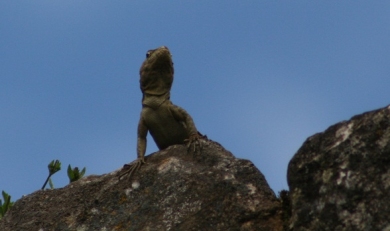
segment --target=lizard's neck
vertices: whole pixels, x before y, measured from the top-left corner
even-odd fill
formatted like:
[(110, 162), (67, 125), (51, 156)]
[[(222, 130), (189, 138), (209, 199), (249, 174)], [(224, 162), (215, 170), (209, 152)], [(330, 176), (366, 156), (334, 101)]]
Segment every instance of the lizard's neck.
[(170, 99), (170, 93), (169, 91), (165, 93), (160, 95), (156, 95), (146, 94), (146, 92), (143, 96), (142, 103), (143, 106), (146, 106), (155, 109), (159, 108), (165, 101)]

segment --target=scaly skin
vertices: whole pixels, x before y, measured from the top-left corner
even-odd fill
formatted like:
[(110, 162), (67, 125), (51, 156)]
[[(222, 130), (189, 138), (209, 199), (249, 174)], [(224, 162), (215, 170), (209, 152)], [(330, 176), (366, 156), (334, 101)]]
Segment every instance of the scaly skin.
[(146, 59), (143, 63), (140, 70), (140, 87), (143, 94), (142, 109), (137, 132), (137, 160), (130, 165), (127, 165), (128, 169), (119, 176), (121, 177), (129, 173), (129, 177), (141, 167), (145, 162), (144, 158), (146, 149), (147, 142), (146, 138), (149, 131), (159, 149), (161, 150), (176, 144), (187, 144), (188, 150), (193, 145), (195, 150), (201, 148), (200, 139), (205, 138), (198, 132), (190, 115), (182, 108), (173, 104), (170, 100), (170, 90), (172, 85), (174, 72), (172, 59), (168, 48), (163, 46), (153, 50), (148, 50)]
[(140, 71), (140, 87), (143, 94), (153, 95), (158, 96), (165, 94), (170, 91), (173, 81), (174, 69), (172, 60), (170, 52), (168, 48), (164, 46), (162, 46), (153, 50), (149, 50), (146, 55), (146, 59), (141, 66)]
[(146, 146), (146, 140), (147, 132), (149, 131), (159, 149), (161, 150), (175, 144), (184, 144), (188, 141), (194, 141), (200, 136), (190, 115), (182, 108), (173, 104), (170, 100), (166, 100), (159, 106), (155, 108), (148, 106), (143, 106), (138, 126), (138, 131), (137, 154), (139, 159), (143, 159), (144, 157)]

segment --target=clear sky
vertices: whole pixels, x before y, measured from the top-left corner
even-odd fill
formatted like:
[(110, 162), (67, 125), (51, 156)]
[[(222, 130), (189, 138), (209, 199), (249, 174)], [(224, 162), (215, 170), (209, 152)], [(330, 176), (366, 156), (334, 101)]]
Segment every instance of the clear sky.
[[(62, 161), (62, 170), (53, 176), (54, 185), (59, 188), (69, 184), (65, 168), (69, 165), (87, 168), (87, 175), (109, 173), (136, 159), (136, 130), (141, 108), (141, 93), (139, 89), (139, 69), (147, 50), (165, 45), (171, 49), (175, 66), (175, 78), (171, 93), (172, 102), (184, 108), (191, 114), (199, 131), (221, 144), (239, 158), (251, 160), (265, 176), (272, 189), (276, 192), (287, 188), (286, 173), (288, 162), (308, 137), (352, 116), (390, 104), (390, 1), (110, 1), (86, 0), (6, 1), (2, 0), (0, 6), (0, 188), (8, 192), (14, 200), (40, 189), (48, 173), (47, 164), (54, 159)], [(149, 137), (147, 155), (158, 150), (153, 140)]]

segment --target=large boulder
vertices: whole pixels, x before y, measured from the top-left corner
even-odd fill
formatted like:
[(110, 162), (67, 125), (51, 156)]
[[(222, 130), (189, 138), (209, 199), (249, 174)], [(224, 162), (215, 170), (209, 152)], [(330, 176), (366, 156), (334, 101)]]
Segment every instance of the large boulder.
[(129, 179), (125, 178), (118, 180), (118, 176), (122, 170), (99, 176), (88, 176), (63, 188), (51, 190), (37, 191), (16, 201), (14, 205), (0, 222), (0, 231), (24, 231), (75, 230), (92, 231), (115, 230), (252, 230), (276, 231), (282, 230), (281, 211), (281, 204), (269, 187), (262, 173), (249, 161), (236, 158), (217, 143), (210, 141), (202, 141), (203, 149), (199, 152), (188, 152), (184, 145), (175, 145), (146, 157), (146, 164)]
[(347, 121), (339, 123), (328, 128), (325, 132), (309, 137), (291, 160), (288, 167), (288, 181), (292, 203), (292, 215), (290, 227), (294, 230), (304, 231), (323, 230), (335, 231), (344, 230), (377, 230), (390, 231), (390, 106), (382, 109), (365, 113), (354, 117)]

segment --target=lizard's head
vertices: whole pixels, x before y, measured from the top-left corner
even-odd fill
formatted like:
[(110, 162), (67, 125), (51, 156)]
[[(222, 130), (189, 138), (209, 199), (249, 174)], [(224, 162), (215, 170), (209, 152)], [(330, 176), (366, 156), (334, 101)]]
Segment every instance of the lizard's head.
[(159, 72), (170, 73), (173, 75), (173, 66), (172, 57), (168, 47), (164, 46), (152, 50), (148, 50), (146, 54), (146, 59), (143, 63), (140, 70), (141, 77), (142, 79), (142, 75), (146, 75), (153, 71)]
[(143, 93), (147, 93), (153, 95), (160, 95), (164, 94), (170, 90), (172, 85), (174, 71), (171, 53), (166, 46), (162, 46), (156, 49), (150, 50), (146, 53), (146, 59), (141, 66), (140, 71), (140, 88)]

